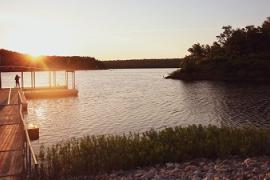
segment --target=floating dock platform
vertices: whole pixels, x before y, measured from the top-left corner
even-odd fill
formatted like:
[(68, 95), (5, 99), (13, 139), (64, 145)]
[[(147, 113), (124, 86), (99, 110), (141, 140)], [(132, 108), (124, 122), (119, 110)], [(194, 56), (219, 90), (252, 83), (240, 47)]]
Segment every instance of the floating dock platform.
[(70, 97), (74, 97), (78, 96), (78, 90), (76, 89), (68, 89), (68, 88), (64, 86), (61, 86), (57, 87), (51, 87), (35, 88), (24, 88), (23, 91), (24, 95), (26, 99), (30, 99), (47, 98), (55, 98)]

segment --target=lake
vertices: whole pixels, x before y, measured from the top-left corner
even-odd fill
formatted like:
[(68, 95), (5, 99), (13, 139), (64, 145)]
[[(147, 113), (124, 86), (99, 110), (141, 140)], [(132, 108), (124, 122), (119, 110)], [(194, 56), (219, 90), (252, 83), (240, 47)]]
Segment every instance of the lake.
[[(64, 139), (89, 135), (114, 134), (120, 134), (132, 132), (141, 132), (149, 130), (152, 128), (158, 130), (168, 127), (173, 127), (179, 125), (186, 126), (191, 124), (195, 124), (237, 127), (259, 127), (270, 128), (270, 85), (258, 84), (219, 82), (202, 81), (192, 82), (185, 82), (178, 80), (172, 80), (162, 78), (176, 69), (123, 69), (121, 70), (76, 71), (76, 86), (79, 91), (79, 97), (49, 99), (29, 100), (29, 112), (27, 116), (28, 121), (39, 125), (40, 129), (40, 139), (33, 144), (37, 147), (41, 144), (49, 145), (60, 141)], [(3, 77), (3, 81), (4, 86), (14, 86), (14, 73), (4, 73)], [(41, 85), (46, 84), (47, 72), (37, 74), (37, 85)], [(59, 73), (58, 78), (60, 78), (57, 84), (61, 85), (63, 82), (63, 74)], [(30, 82), (26, 80), (26, 84)]]

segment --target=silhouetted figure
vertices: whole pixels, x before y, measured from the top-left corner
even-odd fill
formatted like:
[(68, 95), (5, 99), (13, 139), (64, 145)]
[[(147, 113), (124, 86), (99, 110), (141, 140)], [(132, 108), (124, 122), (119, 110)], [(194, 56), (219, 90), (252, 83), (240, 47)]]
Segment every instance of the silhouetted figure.
[(20, 77), (21, 76), (17, 75), (15, 77), (16, 84), (17, 85), (15, 86), (20, 88), (20, 84), (19, 81)]

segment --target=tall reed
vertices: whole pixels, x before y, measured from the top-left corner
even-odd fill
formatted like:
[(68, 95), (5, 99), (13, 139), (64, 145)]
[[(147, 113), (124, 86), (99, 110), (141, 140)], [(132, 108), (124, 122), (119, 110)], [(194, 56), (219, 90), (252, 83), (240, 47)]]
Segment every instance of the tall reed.
[(65, 141), (47, 148), (41, 147), (39, 155), (40, 164), (39, 175), (39, 179), (56, 179), (90, 175), (94, 175), (100, 173), (109, 172), (113, 170), (124, 170), (134, 168), (140, 166), (150, 166), (158, 163), (173, 162), (180, 162), (186, 160), (203, 157), (208, 158), (223, 158), (236, 155), (241, 157), (261, 155), (270, 155), (270, 134), (268, 130), (264, 129), (257, 129), (251, 128), (235, 129), (224, 127), (220, 128), (213, 126), (206, 127), (193, 125), (188, 127), (181, 127), (169, 128), (159, 131), (151, 130), (144, 133), (132, 133), (120, 136), (120, 135), (87, 136), (82, 138)]

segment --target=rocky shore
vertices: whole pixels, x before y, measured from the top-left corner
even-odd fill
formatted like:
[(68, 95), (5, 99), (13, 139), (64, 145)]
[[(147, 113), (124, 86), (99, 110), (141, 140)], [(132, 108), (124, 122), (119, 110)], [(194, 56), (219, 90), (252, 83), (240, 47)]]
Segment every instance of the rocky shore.
[(180, 163), (167, 163), (163, 165), (157, 165), (153, 167), (139, 168), (134, 170), (124, 171), (120, 171), (114, 172), (110, 174), (105, 174), (93, 177), (82, 177), (78, 179), (105, 179), (126, 180), (139, 179), (146, 180), (150, 179), (159, 180), (197, 180), (204, 179), (202, 180), (237, 179), (242, 180), (246, 179), (261, 180), (270, 180), (270, 157), (260, 157), (243, 159), (236, 157), (233, 158), (224, 160), (220, 159), (215, 160), (203, 159), (199, 159), (191, 161)]

